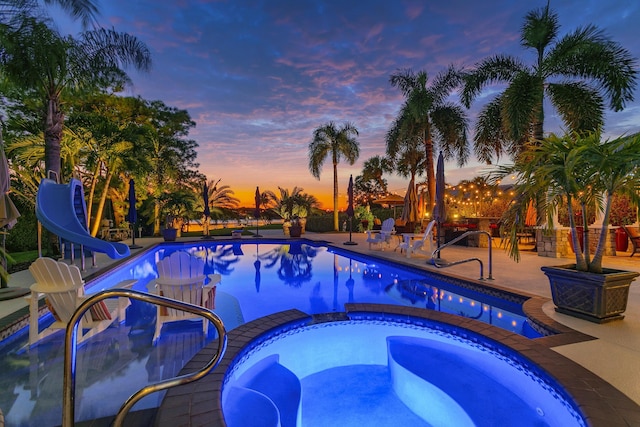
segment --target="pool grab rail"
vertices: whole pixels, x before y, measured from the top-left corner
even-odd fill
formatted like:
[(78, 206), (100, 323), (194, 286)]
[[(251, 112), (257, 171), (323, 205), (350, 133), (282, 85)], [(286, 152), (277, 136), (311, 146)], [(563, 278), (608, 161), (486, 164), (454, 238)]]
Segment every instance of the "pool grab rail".
[(484, 230), (470, 230), (457, 237), (437, 248), (432, 252), (431, 257), (432, 264), (437, 268), (445, 268), (473, 261), (479, 262), (480, 268), (480, 280), (484, 280), (484, 266), (482, 260), (476, 257), (466, 259), (457, 261), (448, 262), (444, 262), (438, 258), (441, 250), (458, 242), (468, 236), (478, 234), (485, 234), (488, 238), (488, 280), (493, 280), (492, 273), (492, 237), (490, 233)]
[(138, 291), (125, 289), (109, 289), (97, 293), (81, 303), (70, 319), (65, 332), (62, 427), (70, 427), (74, 426), (77, 335), (79, 321), (92, 305), (107, 298), (124, 297), (183, 311), (202, 316), (204, 320), (212, 322), (217, 331), (218, 341), (218, 346), (213, 358), (202, 368), (198, 371), (148, 385), (131, 395), (123, 404), (116, 415), (113, 425), (119, 427), (123, 425), (125, 417), (131, 408), (142, 398), (152, 393), (195, 381), (205, 376), (219, 364), (226, 349), (227, 341), (227, 335), (222, 320), (213, 312), (202, 307), (160, 296)]

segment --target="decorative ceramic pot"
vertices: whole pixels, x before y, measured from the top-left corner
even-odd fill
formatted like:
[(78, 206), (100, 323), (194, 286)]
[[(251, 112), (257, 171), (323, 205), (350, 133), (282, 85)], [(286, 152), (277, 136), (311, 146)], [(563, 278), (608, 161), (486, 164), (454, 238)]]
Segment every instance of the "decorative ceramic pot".
[(175, 241), (177, 236), (177, 232), (178, 230), (174, 228), (166, 228), (162, 230), (162, 234), (165, 241)]

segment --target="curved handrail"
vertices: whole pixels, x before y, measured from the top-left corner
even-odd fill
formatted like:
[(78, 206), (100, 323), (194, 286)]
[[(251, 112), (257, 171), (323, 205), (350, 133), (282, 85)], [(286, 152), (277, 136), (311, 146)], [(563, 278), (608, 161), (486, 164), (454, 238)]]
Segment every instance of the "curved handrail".
[(68, 323), (65, 334), (63, 393), (63, 412), (62, 427), (72, 427), (74, 423), (75, 397), (75, 378), (77, 342), (77, 330), (80, 319), (92, 305), (104, 299), (116, 297), (125, 297), (184, 311), (204, 317), (206, 321), (211, 321), (218, 332), (218, 347), (214, 356), (201, 370), (152, 384), (144, 387), (129, 397), (121, 407), (116, 415), (114, 426), (121, 426), (129, 410), (142, 398), (152, 393), (195, 381), (206, 375), (219, 364), (226, 349), (227, 337), (223, 322), (215, 313), (202, 307), (156, 295), (128, 289), (109, 289), (94, 294), (80, 305), (74, 313)]
[(470, 235), (479, 234), (486, 234), (489, 240), (488, 247), (488, 280), (493, 280), (492, 273), (492, 237), (490, 233), (484, 230), (470, 230), (457, 237), (434, 250), (431, 255), (434, 266), (438, 268), (444, 268), (472, 261), (478, 261), (480, 265), (480, 280), (484, 280), (483, 267), (483, 263), (480, 259), (475, 257), (458, 261), (448, 262), (449, 263), (438, 262), (438, 259), (434, 257), (441, 252), (441, 250), (448, 246), (452, 245)]

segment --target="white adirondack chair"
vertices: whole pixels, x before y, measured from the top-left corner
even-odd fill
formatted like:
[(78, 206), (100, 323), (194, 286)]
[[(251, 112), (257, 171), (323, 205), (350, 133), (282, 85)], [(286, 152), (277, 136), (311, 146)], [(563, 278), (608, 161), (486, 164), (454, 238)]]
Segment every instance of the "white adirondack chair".
[[(220, 282), (221, 278), (220, 274), (210, 275), (210, 282), (205, 285), (207, 277), (204, 273), (204, 260), (184, 252), (178, 251), (161, 260), (156, 264), (159, 276), (154, 283), (150, 284), (149, 292), (169, 298), (199, 306), (212, 310), (215, 308), (215, 298), (216, 284)], [(153, 340), (155, 342), (159, 338), (162, 327), (165, 323), (192, 319), (203, 321), (203, 333), (207, 334), (209, 321), (200, 316), (180, 310), (173, 309), (157, 305), (157, 313), (156, 328)]]
[(390, 243), (394, 230), (394, 226), (395, 222), (393, 218), (389, 218), (382, 222), (381, 230), (367, 230), (367, 238), (366, 240), (369, 244), (369, 249), (371, 249), (372, 245), (375, 244), (383, 245), (384, 244), (388, 246)]
[(422, 252), (431, 257), (432, 253), (435, 248), (433, 246), (433, 228), (437, 221), (433, 220), (428, 225), (422, 238), (418, 240), (405, 239), (399, 246), (400, 249), (406, 251), (407, 258), (411, 258), (411, 255), (414, 253)]
[[(25, 298), (29, 301), (30, 324), (29, 329), (29, 346), (61, 329), (65, 329), (71, 317), (77, 308), (87, 297), (84, 292), (84, 281), (77, 266), (49, 258), (39, 258), (30, 265), (29, 269), (36, 282), (30, 288), (32, 293)], [(94, 304), (81, 320), (78, 329), (79, 333), (77, 339), (79, 343), (103, 331), (113, 323), (118, 323), (125, 318), (125, 309), (130, 303), (128, 298), (110, 298)], [(53, 324), (41, 331), (39, 329), (38, 299), (44, 295), (49, 310), (56, 319)], [(129, 280), (121, 283), (117, 287), (126, 288), (131, 287), (136, 280)]]

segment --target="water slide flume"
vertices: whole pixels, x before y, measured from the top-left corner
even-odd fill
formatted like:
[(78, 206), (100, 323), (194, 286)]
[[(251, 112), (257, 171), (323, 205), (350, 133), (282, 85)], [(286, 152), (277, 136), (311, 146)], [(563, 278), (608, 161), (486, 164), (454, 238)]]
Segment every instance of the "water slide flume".
[(129, 247), (125, 244), (117, 242), (109, 242), (90, 236), (86, 226), (86, 206), (82, 184), (78, 179), (72, 179), (66, 184), (59, 184), (50, 179), (43, 179), (39, 186), (36, 199), (36, 215), (41, 224), (48, 230), (63, 239), (75, 244), (82, 245), (87, 249), (108, 255), (111, 259), (118, 259), (130, 255)]

